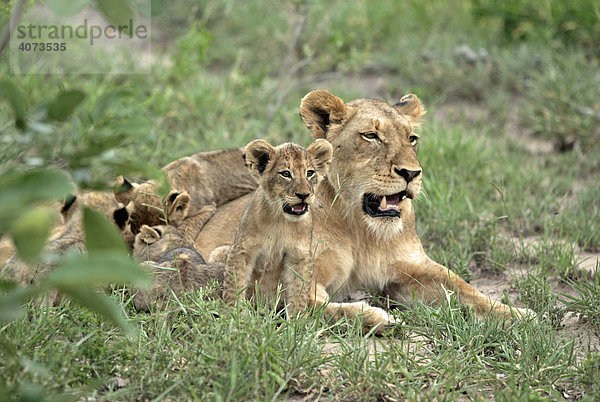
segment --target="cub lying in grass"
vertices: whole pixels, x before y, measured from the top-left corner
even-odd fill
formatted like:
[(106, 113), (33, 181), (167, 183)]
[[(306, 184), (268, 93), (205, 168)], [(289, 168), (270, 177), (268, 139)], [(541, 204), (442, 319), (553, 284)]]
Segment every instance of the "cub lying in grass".
[(243, 213), (236, 237), (227, 257), (223, 293), (224, 300), (233, 305), (237, 299), (244, 299), (248, 289), (254, 290), (254, 284), (257, 280), (261, 296), (274, 296), (279, 283), (283, 281), (285, 300), (293, 311), (298, 311), (305, 308), (310, 300), (312, 277), (309, 268), (311, 260), (313, 223), (310, 209), (314, 200), (314, 191), (321, 177), (327, 172), (333, 153), (331, 145), (326, 140), (317, 140), (306, 149), (294, 144), (289, 143), (274, 147), (264, 140), (255, 140), (247, 145), (245, 152), (246, 165), (258, 180), (258, 188)]
[(42, 262), (33, 267), (30, 266), (19, 258), (16, 253), (8, 259), (5, 265), (0, 271), (0, 277), (16, 281), (19, 284), (24, 286), (36, 284), (38, 280), (56, 265), (52, 258), (70, 251), (85, 253), (83, 214), (83, 206), (93, 209), (101, 213), (117, 227), (126, 242), (133, 242), (133, 237), (130, 232), (128, 223), (130, 214), (133, 204), (125, 206), (117, 201), (111, 192), (91, 191), (83, 191), (66, 199), (60, 208), (64, 228), (60, 234), (46, 244), (46, 251), (49, 261)]
[[(224, 268), (223, 263), (206, 264), (204, 258), (197, 252), (181, 230), (172, 226), (164, 225), (150, 227), (144, 224), (135, 238), (133, 253), (135, 257), (144, 262), (144, 267), (156, 276), (153, 287), (149, 291), (138, 290), (133, 299), (135, 308), (142, 311), (148, 311), (151, 305), (156, 302), (158, 308), (162, 308), (164, 301), (173, 295), (178, 296), (184, 292), (195, 290), (209, 285), (213, 282), (222, 283)], [(221, 297), (220, 289), (216, 288), (214, 296)]]

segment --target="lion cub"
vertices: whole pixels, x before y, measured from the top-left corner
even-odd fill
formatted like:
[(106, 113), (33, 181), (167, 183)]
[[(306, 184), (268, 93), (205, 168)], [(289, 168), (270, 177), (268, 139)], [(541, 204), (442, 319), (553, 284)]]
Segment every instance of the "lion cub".
[(331, 145), (325, 140), (317, 140), (306, 149), (292, 143), (288, 143), (275, 147), (263, 140), (255, 140), (248, 144), (245, 150), (246, 165), (258, 181), (258, 187), (243, 213), (236, 237), (227, 257), (223, 293), (224, 300), (233, 305), (237, 299), (244, 299), (248, 287), (253, 291), (253, 282), (258, 281), (260, 291), (272, 296), (281, 281), (285, 289), (284, 296), (292, 311), (298, 311), (306, 308), (309, 301), (311, 276), (309, 270), (312, 245), (312, 215), (310, 211), (311, 205), (314, 201), (314, 191), (320, 178), (325, 175), (329, 167), (333, 151)]
[[(142, 311), (148, 311), (151, 305), (155, 303), (161, 309), (165, 301), (173, 296), (177, 297), (182, 293), (208, 286), (212, 283), (222, 284), (224, 267), (223, 263), (207, 264), (202, 256), (196, 250), (181, 230), (170, 225), (149, 226), (143, 225), (135, 238), (133, 250), (133, 255), (141, 261), (144, 268), (154, 275), (155, 282), (150, 290), (137, 290), (133, 300), (136, 309)], [(216, 288), (214, 292), (215, 297), (221, 296), (220, 289)]]
[(132, 183), (123, 177), (118, 177), (115, 189), (115, 198), (126, 205), (133, 201), (135, 206), (131, 218), (131, 228), (134, 234), (138, 233), (143, 224), (152, 226), (165, 224), (165, 214), (169, 217), (168, 224), (182, 228), (193, 242), (204, 225), (214, 214), (217, 207), (252, 191), (256, 188), (256, 179), (242, 166), (243, 150), (239, 148), (228, 149), (201, 153), (179, 159), (161, 169), (166, 173), (171, 191), (164, 200), (157, 195), (156, 183), (151, 181), (138, 184)]
[[(129, 230), (129, 216), (134, 204), (125, 206), (117, 201), (111, 192), (93, 191), (83, 191), (75, 195), (70, 196), (61, 204), (60, 211), (64, 227), (61, 233), (46, 244), (45, 250), (49, 257), (54, 257), (64, 254), (69, 251), (83, 253), (85, 252), (85, 241), (83, 217), (83, 207), (86, 206), (99, 212), (112, 222), (120, 232), (126, 242), (132, 242), (133, 238)], [(56, 266), (55, 258), (38, 264), (33, 268), (19, 258), (16, 252), (0, 270), (0, 277), (13, 280), (23, 286), (36, 284), (39, 278), (47, 273)]]

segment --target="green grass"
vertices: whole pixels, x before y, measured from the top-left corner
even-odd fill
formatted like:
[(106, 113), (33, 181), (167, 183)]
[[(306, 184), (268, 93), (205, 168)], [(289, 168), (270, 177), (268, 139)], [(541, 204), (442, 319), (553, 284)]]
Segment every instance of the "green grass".
[[(275, 142), (294, 141), (306, 146), (312, 140), (298, 117), (299, 100), (311, 89), (327, 88), (345, 100), (375, 96), (393, 103), (410, 91), (420, 96), (429, 110), (422, 131), (419, 158), (424, 170), (424, 189), (416, 205), (419, 232), (427, 253), (468, 280), (490, 279), (509, 302), (534, 309), (538, 319), (511, 324), (477, 320), (471, 311), (454, 304), (436, 309), (419, 303), (392, 312), (403, 323), (381, 337), (363, 334), (354, 322), (326, 322), (317, 311), (288, 321), (267, 308), (229, 307), (202, 292), (186, 295), (173, 305), (183, 311), (136, 313), (125, 287), (109, 290), (137, 331), (126, 335), (91, 312), (69, 301), (56, 308), (35, 300), (26, 305), (24, 318), (0, 326), (0, 394), (12, 399), (199, 400), (282, 399), (289, 397), (342, 400), (417, 399), (600, 399), (598, 368), (600, 276), (583, 274), (576, 263), (580, 251), (596, 253), (600, 250), (599, 146), (600, 132), (597, 90), (600, 85), (596, 6), (586, 0), (573, 10), (556, 2), (505, 2), (460, 0), (425, 2), (413, 0), (404, 2), (359, 0), (326, 2), (219, 2), (176, 0), (153, 23), (155, 65), (150, 75), (114, 76), (9, 75), (7, 54), (0, 56), (0, 71), (26, 95), (30, 122), (44, 113), (45, 104), (63, 89), (82, 89), (88, 96), (65, 123), (49, 123), (26, 134), (15, 129), (13, 113), (6, 103), (0, 103), (0, 169), (55, 165), (66, 168), (80, 187), (107, 185), (121, 170), (142, 176), (179, 157), (200, 151), (243, 145), (256, 137)], [(294, 30), (305, 15), (306, 23), (291, 48)], [(462, 45), (467, 45), (477, 57), (469, 60)]]
[(268, 310), (255, 311), (246, 305), (233, 309), (218, 301), (209, 301), (200, 293), (184, 298), (185, 312), (138, 314), (124, 301), (124, 307), (137, 331), (136, 336), (126, 336), (79, 307), (68, 303), (58, 308), (45, 308), (33, 304), (28, 307), (27, 322), (15, 322), (2, 328), (4, 358), (3, 379), (7, 391), (19, 395), (43, 388), (52, 395), (76, 399), (85, 396), (106, 399), (156, 398), (247, 399), (277, 399), (294, 393), (319, 395), (336, 399), (416, 398), (420, 395), (483, 398), (493, 394), (516, 395), (523, 392), (548, 397), (560, 397), (560, 391), (577, 387), (579, 377), (594, 375), (584, 371), (580, 374), (574, 369), (576, 361), (572, 342), (559, 339), (544, 320), (527, 322), (506, 326), (499, 322), (477, 320), (472, 312), (455, 304), (434, 309), (417, 303), (410, 312), (396, 312), (406, 323), (385, 337), (366, 336), (352, 323), (328, 324), (314, 316), (303, 316), (293, 320), (286, 320)]

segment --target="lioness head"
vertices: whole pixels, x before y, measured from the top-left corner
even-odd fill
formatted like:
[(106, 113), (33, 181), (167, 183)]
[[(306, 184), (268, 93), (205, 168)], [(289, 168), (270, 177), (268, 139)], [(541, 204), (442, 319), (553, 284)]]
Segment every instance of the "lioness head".
[(374, 233), (385, 236), (396, 234), (402, 230), (402, 210), (410, 207), (410, 200), (418, 196), (421, 186), (422, 170), (417, 157), (419, 136), (413, 130), (418, 127), (425, 110), (416, 95), (406, 95), (394, 106), (380, 100), (360, 99), (346, 103), (326, 90), (315, 90), (306, 95), (301, 101), (300, 112), (302, 120), (315, 138), (328, 139), (335, 151), (335, 157), (332, 161), (328, 176), (331, 185), (340, 191), (340, 200), (351, 214), (365, 221)]
[(258, 180), (260, 190), (265, 196), (270, 207), (277, 213), (283, 212), (284, 216), (290, 220), (299, 220), (305, 217), (314, 199), (314, 190), (320, 178), (327, 173), (332, 156), (332, 146), (326, 141), (322, 139), (316, 141), (306, 149), (292, 143), (288, 143), (275, 147), (263, 140), (254, 140), (246, 146), (245, 155), (246, 165)]

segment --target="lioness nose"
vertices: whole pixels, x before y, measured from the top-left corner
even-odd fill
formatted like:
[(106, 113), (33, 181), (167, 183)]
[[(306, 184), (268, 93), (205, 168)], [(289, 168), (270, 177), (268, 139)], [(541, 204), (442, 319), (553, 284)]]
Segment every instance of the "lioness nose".
[(421, 170), (409, 170), (402, 168), (403, 169), (394, 168), (395, 173), (396, 173), (405, 179), (407, 183), (408, 183), (418, 176), (421, 172)]
[(306, 193), (308, 194), (300, 193), (295, 193), (296, 196), (302, 201), (303, 201), (308, 198), (310, 194)]

